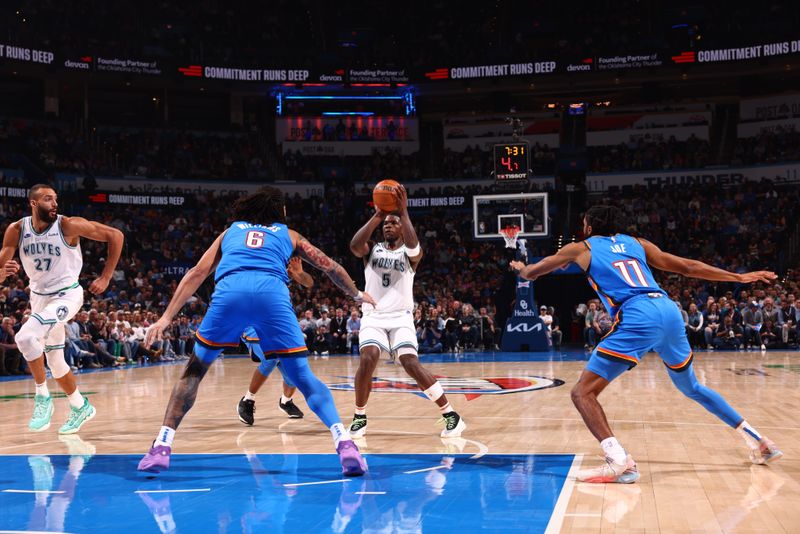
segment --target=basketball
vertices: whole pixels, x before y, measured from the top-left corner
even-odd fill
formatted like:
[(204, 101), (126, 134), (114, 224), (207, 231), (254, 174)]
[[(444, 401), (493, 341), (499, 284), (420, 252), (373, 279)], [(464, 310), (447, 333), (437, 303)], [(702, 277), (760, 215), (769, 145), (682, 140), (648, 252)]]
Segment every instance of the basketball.
[(384, 212), (393, 212), (398, 210), (399, 208), (395, 194), (395, 188), (400, 185), (396, 180), (387, 179), (379, 182), (375, 187), (373, 191), (373, 202), (378, 209)]

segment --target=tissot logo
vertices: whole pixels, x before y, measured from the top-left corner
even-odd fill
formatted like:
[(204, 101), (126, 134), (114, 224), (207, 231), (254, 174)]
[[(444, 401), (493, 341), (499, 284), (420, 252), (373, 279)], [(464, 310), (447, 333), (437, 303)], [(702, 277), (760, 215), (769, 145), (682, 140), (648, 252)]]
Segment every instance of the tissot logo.
[[(559, 379), (533, 376), (507, 377), (474, 378), (470, 377), (446, 377), (438, 376), (437, 379), (447, 395), (464, 394), (467, 400), (472, 400), (483, 395), (498, 395), (537, 390), (561, 386), (565, 382)], [(409, 393), (424, 396), (413, 379), (409, 377), (388, 378), (382, 377), (374, 377), (372, 384), (372, 392)], [(348, 376), (348, 382), (329, 384), (329, 389), (352, 391), (354, 390), (353, 378)]]

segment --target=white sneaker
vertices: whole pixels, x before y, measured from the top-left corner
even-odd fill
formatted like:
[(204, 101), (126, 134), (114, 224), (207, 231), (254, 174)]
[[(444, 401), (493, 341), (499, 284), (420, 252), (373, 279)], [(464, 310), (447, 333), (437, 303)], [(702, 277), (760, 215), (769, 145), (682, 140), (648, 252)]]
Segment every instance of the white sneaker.
[(626, 464), (620, 464), (616, 463), (609, 457), (605, 457), (605, 463), (598, 467), (578, 471), (576, 475), (576, 480), (589, 483), (621, 483), (628, 484), (636, 482), (639, 478), (639, 475), (636, 464), (629, 453), (626, 458)]
[(761, 351), (765, 351), (766, 349), (766, 347), (763, 343), (760, 347)]
[(779, 459), (784, 455), (771, 440), (764, 436), (759, 443), (759, 450), (750, 450), (750, 458), (753, 464), (762, 465)]
[(445, 438), (456, 438), (460, 437), (462, 432), (468, 427), (458, 413), (452, 411), (442, 415), (442, 417), (439, 421), (444, 423), (445, 428), (440, 432), (440, 437)]

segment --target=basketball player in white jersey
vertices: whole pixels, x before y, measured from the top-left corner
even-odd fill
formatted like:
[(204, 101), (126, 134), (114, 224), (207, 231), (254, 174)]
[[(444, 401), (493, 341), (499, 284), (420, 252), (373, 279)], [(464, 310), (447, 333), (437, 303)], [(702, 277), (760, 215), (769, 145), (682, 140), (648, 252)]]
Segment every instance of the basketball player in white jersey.
[[(376, 213), (352, 238), (350, 248), (356, 256), (364, 259), (366, 284), (365, 291), (372, 295), (377, 305), (362, 303), (363, 314), (359, 336), (360, 361), (355, 380), (355, 414), (349, 431), (352, 437), (363, 437), (367, 427), (366, 406), (371, 390), (373, 374), (382, 353), (395, 356), (409, 376), (414, 378), (422, 392), (440, 408), (445, 425), (441, 437), (459, 437), (466, 425), (447, 400), (441, 385), (419, 362), (416, 332), (413, 322), (413, 286), (415, 271), (422, 257), (419, 241), (408, 214), (406, 189), (401, 185), (395, 188), (399, 208), (397, 213), (388, 214), (376, 209)], [(369, 240), (378, 225), (382, 225), (384, 241), (379, 244)]]
[(18, 272), (20, 266), (13, 258), (18, 247), (22, 266), (30, 281), (30, 318), (24, 323), (15, 337), (18, 348), (27, 362), (35, 382), (34, 412), (28, 426), (29, 430), (37, 432), (48, 429), (55, 408), (46, 383), (45, 356), (53, 377), (67, 396), (71, 409), (67, 420), (59, 430), (59, 434), (74, 434), (95, 415), (95, 408), (79, 392), (75, 378), (64, 358), (65, 323), (79, 311), (83, 303), (83, 289), (78, 282), (82, 264), (80, 237), (108, 243), (108, 255), (102, 274), (87, 288), (95, 295), (101, 294), (107, 287), (121, 254), (124, 238), (123, 233), (114, 228), (79, 217), (66, 217), (57, 213), (57, 194), (50, 185), (38, 184), (30, 189), (29, 198), (32, 214), (12, 224), (6, 229), (0, 254), (0, 283)]

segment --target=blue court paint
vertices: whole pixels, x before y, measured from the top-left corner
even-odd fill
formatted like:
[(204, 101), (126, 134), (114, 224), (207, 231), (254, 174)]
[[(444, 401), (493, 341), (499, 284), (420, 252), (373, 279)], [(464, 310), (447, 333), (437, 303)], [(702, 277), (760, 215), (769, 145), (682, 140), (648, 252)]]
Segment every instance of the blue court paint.
[[(140, 532), (279, 532), (360, 532), (365, 529), (392, 532), (410, 531), (419, 532), (543, 532), (549, 522), (574, 457), (570, 455), (487, 455), (475, 460), (466, 455), (367, 455), (370, 470), (367, 476), (328, 484), (285, 486), (342, 479), (336, 455), (173, 455), (169, 471), (154, 477), (143, 477), (135, 471), (139, 456), (127, 455), (66, 456), (0, 456), (0, 530), (55, 530), (71, 532), (135, 531)], [(48, 491), (61, 493), (11, 493), (8, 489)]]

